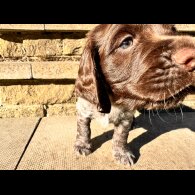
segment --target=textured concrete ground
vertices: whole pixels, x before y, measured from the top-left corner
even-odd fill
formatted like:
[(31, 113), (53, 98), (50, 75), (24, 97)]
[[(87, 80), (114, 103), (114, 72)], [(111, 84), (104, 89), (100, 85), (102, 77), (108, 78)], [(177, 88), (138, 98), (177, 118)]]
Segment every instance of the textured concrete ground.
[(136, 117), (136, 121), (137, 127), (129, 133), (128, 143), (137, 158), (136, 164), (131, 167), (126, 167), (115, 163), (112, 157), (111, 144), (111, 140), (113, 132), (113, 126), (111, 125), (107, 128), (103, 128), (93, 120), (92, 126), (92, 142), (94, 147), (94, 151), (89, 157), (76, 157), (72, 149), (76, 133), (76, 116), (64, 117), (55, 117), (43, 118), (39, 124), (39, 118), (9, 119), (0, 119), (0, 169), (37, 170), (112, 170), (161, 170), (191, 170), (195, 169), (195, 119), (194, 121), (195, 112), (184, 112), (183, 117), (181, 113), (168, 113), (160, 113), (160, 117), (154, 113), (143, 113)]
[(26, 118), (20, 119), (11, 118), (7, 119), (0, 119), (0, 170), (11, 170), (15, 169), (24, 150), (32, 134), (38, 123), (39, 119), (40, 118)]

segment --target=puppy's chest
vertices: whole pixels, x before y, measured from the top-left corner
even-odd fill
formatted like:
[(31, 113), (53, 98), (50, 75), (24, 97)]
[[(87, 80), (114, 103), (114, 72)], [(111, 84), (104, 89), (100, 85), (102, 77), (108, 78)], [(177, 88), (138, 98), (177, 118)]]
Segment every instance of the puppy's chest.
[(115, 123), (113, 124), (120, 123), (122, 121), (128, 120), (126, 121), (128, 121), (132, 119), (133, 117), (135, 112), (134, 111), (124, 110), (122, 107), (118, 106), (112, 106), (111, 108), (111, 112), (109, 114), (105, 114), (99, 113), (97, 112), (94, 118), (101, 124), (101, 126), (105, 127), (109, 125), (109, 123)]
[(112, 123), (111, 122), (109, 118), (109, 114), (100, 114), (98, 115), (97, 113), (97, 115), (93, 117), (101, 126), (105, 128), (106, 127), (110, 124), (108, 123)]
[(124, 107), (120, 106), (112, 105), (111, 110), (112, 111), (108, 114), (106, 114), (98, 112), (95, 106), (86, 100), (82, 98), (79, 98), (77, 102), (77, 112), (79, 112), (82, 116), (87, 117), (89, 117), (96, 120), (102, 127), (105, 127), (109, 125), (109, 123), (118, 123), (123, 120), (130, 120), (133, 118), (135, 111), (125, 109)]

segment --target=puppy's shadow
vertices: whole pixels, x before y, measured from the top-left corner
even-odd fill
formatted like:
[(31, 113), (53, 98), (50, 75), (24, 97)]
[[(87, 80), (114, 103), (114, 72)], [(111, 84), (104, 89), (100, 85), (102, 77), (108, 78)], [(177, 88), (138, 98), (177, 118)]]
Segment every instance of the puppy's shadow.
[[(182, 128), (187, 128), (195, 132), (195, 121), (193, 115), (195, 115), (195, 110), (186, 106), (182, 106), (182, 112), (180, 108), (172, 110), (164, 111), (150, 111), (150, 112), (143, 110), (139, 112), (141, 113), (134, 121), (134, 125), (133, 129), (136, 130), (136, 128), (144, 128), (146, 131), (128, 143), (128, 146), (135, 156), (136, 157), (135, 162), (136, 163), (140, 156), (140, 149), (145, 145), (157, 138), (161, 135), (169, 132), (174, 130), (178, 130)], [(112, 139), (113, 134), (115, 130), (112, 129), (92, 139), (93, 148), (93, 152), (95, 151), (102, 146), (102, 144)]]
[(108, 141), (111, 140), (114, 132), (113, 128), (112, 130), (108, 130), (110, 131), (105, 132), (102, 134), (96, 137), (95, 137), (91, 140), (93, 145), (93, 152), (94, 152), (99, 148), (103, 145), (101, 144), (103, 144)]

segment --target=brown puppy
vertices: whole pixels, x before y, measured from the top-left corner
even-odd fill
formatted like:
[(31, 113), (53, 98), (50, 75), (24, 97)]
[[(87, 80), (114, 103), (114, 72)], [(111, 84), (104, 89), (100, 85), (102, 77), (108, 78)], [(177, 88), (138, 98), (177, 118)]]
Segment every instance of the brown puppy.
[(78, 98), (77, 105), (77, 136), (74, 149), (78, 154), (87, 155), (91, 153), (92, 147), (90, 140), (90, 123), (93, 118), (101, 118), (107, 122), (112, 122), (115, 126), (113, 138), (113, 153), (116, 160), (123, 164), (133, 164), (134, 155), (127, 149), (127, 137), (133, 120), (133, 116), (136, 109), (166, 109), (177, 106), (185, 97), (190, 92), (189, 88), (195, 83), (195, 38), (188, 36), (178, 35), (174, 25), (166, 25), (158, 24), (154, 25), (144, 24), (108, 24), (104, 25), (99, 25), (88, 34), (88, 39), (82, 56), (75, 90)]

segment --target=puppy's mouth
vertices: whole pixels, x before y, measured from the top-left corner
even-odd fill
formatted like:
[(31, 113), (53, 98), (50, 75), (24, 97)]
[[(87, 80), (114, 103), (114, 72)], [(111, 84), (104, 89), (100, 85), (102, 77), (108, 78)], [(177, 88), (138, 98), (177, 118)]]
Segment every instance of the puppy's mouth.
[(182, 103), (182, 102), (188, 94), (190, 94), (195, 88), (192, 86), (188, 86), (190, 87), (185, 88), (177, 93), (173, 95), (170, 97), (163, 99), (165, 100), (154, 101), (150, 101), (146, 103), (145, 108), (149, 110), (154, 109), (168, 109), (173, 108), (177, 106)]

